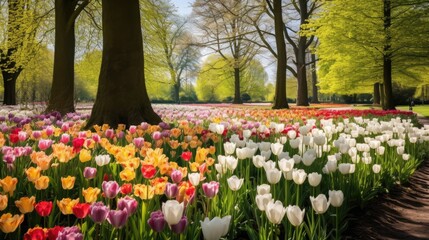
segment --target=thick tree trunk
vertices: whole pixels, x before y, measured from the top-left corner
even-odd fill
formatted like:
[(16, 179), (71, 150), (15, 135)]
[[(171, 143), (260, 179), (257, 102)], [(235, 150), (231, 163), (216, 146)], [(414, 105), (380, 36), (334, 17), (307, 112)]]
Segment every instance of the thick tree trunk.
[[(307, 36), (300, 36), (299, 39), (297, 48), (295, 52), (296, 60), (298, 86), (297, 93), (297, 103), (296, 101), (297, 106), (309, 106), (308, 97), (307, 75), (306, 70), (306, 60)], [(301, 26), (307, 22), (308, 16), (307, 1), (303, 1), (299, 1), (301, 20)]]
[(319, 103), (318, 96), (317, 78), (316, 65), (316, 58), (315, 54), (311, 54), (312, 68), (312, 103)]
[(275, 29), (277, 52), (277, 63), (276, 84), (274, 104), (272, 108), (275, 109), (290, 108), (287, 102), (286, 89), (286, 64), (287, 56), (284, 36), (283, 29), (284, 25), (282, 17), (282, 6), (281, 0), (274, 0), (274, 13)]
[(380, 105), (380, 83), (376, 83), (374, 84), (373, 93), (373, 105)]
[(65, 0), (55, 0), (55, 43), (54, 64), (53, 79), (48, 106), (46, 112), (58, 111), (62, 114), (75, 111), (74, 104), (74, 69), (75, 47), (75, 24), (71, 19), (76, 6), (75, 1)]
[(392, 73), (391, 44), (390, 46), (391, 38), (390, 28), (391, 26), (391, 0), (384, 0), (384, 24), (385, 36), (386, 42), (384, 47), (383, 64), (383, 75), (384, 95), (385, 99), (383, 109), (388, 110), (395, 109), (395, 104), (393, 98), (392, 77)]
[(102, 0), (103, 54), (102, 63), (99, 80), (99, 84), (95, 103), (93, 107), (91, 116), (87, 124), (86, 128), (90, 128), (96, 124), (100, 125), (105, 123), (115, 128), (119, 124), (131, 125), (146, 122), (152, 124), (158, 124), (162, 120), (153, 110), (145, 87), (143, 48), (139, 6), (139, 0)]
[(384, 108), (385, 104), (385, 97), (384, 90), (385, 92), (384, 88), (384, 84), (380, 83), (379, 91), (380, 93), (380, 103), (383, 108)]
[(13, 73), (8, 72), (7, 69), (6, 70), (2, 70), (2, 74), (4, 86), (4, 95), (3, 104), (6, 105), (15, 105), (17, 104), (16, 99), (16, 84), (18, 76), (21, 71), (19, 69), (15, 69)]
[(234, 95), (233, 104), (242, 104), (243, 102), (241, 98), (240, 89), (240, 69), (237, 67), (238, 68), (234, 68)]
[(177, 104), (180, 104), (180, 90), (181, 86), (179, 81), (178, 81), (173, 85), (174, 91), (174, 99)]

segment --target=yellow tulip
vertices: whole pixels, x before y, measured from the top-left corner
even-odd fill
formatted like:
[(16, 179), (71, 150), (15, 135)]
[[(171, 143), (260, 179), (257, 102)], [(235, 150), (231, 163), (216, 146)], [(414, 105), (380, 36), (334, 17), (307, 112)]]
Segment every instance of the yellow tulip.
[(91, 151), (86, 149), (82, 149), (80, 152), (79, 156), (79, 160), (83, 163), (83, 162), (87, 162), (91, 160), (92, 158)]
[(122, 181), (130, 182), (131, 181), (135, 178), (136, 174), (134, 169), (132, 168), (125, 168), (124, 170), (120, 172), (120, 177)]
[(196, 154), (195, 158), (195, 162), (200, 163), (198, 164), (202, 164), (206, 159), (209, 152), (209, 149), (203, 148), (198, 148)]
[(74, 187), (75, 181), (76, 178), (73, 176), (68, 176), (64, 178), (62, 176), (61, 178), (62, 188), (66, 190), (68, 189), (72, 189)]
[(89, 203), (93, 203), (96, 202), (97, 199), (99, 194), (100, 194), (101, 190), (98, 188), (88, 187), (90, 188), (84, 189), (82, 191), (82, 195), (84, 196), (85, 200), (85, 202)]
[(0, 180), (0, 185), (5, 193), (9, 193), (9, 196), (13, 196), (13, 192), (15, 191), (17, 183), (18, 183), (18, 179), (17, 178), (13, 178), (10, 176), (6, 176), (5, 178)]
[(27, 176), (28, 181), (33, 182), (37, 180), (40, 176), (41, 172), (41, 168), (39, 167), (33, 168), (35, 167), (31, 167), (27, 169), (26, 168), (25, 172)]
[(8, 204), (8, 199), (7, 195), (0, 195), (0, 211), (3, 211), (5, 208), (6, 210), (6, 208)]
[(194, 172), (198, 171), (198, 169), (200, 165), (200, 164), (196, 162), (192, 162), (190, 165), (190, 169), (193, 173)]
[(48, 188), (49, 184), (49, 178), (46, 176), (42, 176), (40, 177), (34, 182), (35, 186), (36, 189), (39, 190), (43, 190), (47, 188)]
[(68, 198), (64, 198), (60, 201), (57, 200), (57, 205), (62, 213), (64, 215), (68, 215), (73, 214), (72, 208), (78, 203), (79, 203), (79, 199), (73, 199), (75, 200)]
[(7, 214), (3, 214), (0, 218), (0, 230), (5, 233), (10, 233), (15, 231), (19, 225), (23, 222), (24, 218), (24, 216), (23, 214), (19, 215), (17, 214), (13, 216), (9, 213), (5, 213)]
[(15, 201), (16, 208), (17, 206), (19, 210), (22, 214), (30, 213), (34, 210), (35, 198), (34, 196), (30, 197), (21, 197), (20, 200)]
[(154, 195), (154, 187), (152, 186), (148, 186), (144, 184), (137, 184), (135, 185), (134, 186), (134, 195), (139, 197), (143, 200), (152, 199)]

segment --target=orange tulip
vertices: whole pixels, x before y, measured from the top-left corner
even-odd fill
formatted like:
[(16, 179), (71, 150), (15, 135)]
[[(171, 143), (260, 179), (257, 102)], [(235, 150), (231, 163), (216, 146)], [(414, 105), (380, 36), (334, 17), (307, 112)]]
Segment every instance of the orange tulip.
[(73, 199), (75, 200), (68, 198), (64, 198), (60, 201), (57, 200), (57, 205), (64, 216), (65, 215), (73, 214), (72, 208), (78, 203), (79, 203), (79, 199)]
[(135, 180), (136, 175), (135, 170), (132, 168), (126, 168), (119, 173), (121, 174), (119, 174), (122, 181), (129, 182), (133, 180), (134, 178)]
[(139, 197), (143, 200), (152, 199), (154, 195), (154, 187), (145, 185), (146, 184), (138, 184), (134, 185), (134, 195)]
[(3, 211), (5, 208), (6, 210), (6, 208), (8, 204), (8, 199), (7, 195), (0, 195), (0, 211)]
[(84, 189), (82, 191), (82, 195), (84, 196), (85, 202), (89, 203), (93, 203), (96, 202), (97, 199), (99, 194), (100, 194), (101, 190), (98, 188), (88, 187), (90, 188)]
[(62, 176), (61, 178), (62, 188), (65, 189), (72, 189), (74, 187), (75, 181), (76, 178), (73, 176), (68, 176), (64, 178)]
[(39, 190), (43, 190), (47, 188), (48, 188), (49, 184), (49, 178), (46, 176), (42, 176), (40, 177), (34, 182), (35, 186), (36, 189)]
[(30, 213), (34, 210), (35, 198), (34, 196), (30, 197), (21, 197), (19, 200), (15, 201), (16, 208), (17, 206), (19, 210), (22, 214)]
[(13, 178), (10, 176), (6, 176), (5, 178), (0, 180), (0, 185), (5, 193), (9, 193), (9, 196), (13, 196), (13, 194), (16, 188), (17, 182), (18, 184), (18, 180), (17, 178)]
[(13, 216), (9, 213), (5, 213), (7, 214), (3, 214), (0, 218), (0, 230), (5, 233), (10, 233), (15, 231), (19, 225), (23, 222), (24, 218), (24, 216), (23, 214), (19, 215), (17, 214)]
[(41, 168), (39, 167), (33, 168), (35, 167), (31, 167), (27, 169), (26, 168), (25, 172), (27, 176), (28, 181), (33, 182), (37, 180), (40, 176), (41, 172)]

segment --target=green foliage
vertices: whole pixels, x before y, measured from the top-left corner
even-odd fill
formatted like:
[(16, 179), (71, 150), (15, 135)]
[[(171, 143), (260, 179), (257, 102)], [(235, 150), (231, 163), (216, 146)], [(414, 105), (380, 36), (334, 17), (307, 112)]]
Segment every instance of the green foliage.
[[(429, 32), (423, 28), (429, 24), (429, 13), (427, 9), (427, 3), (411, 4), (409, 0), (392, 0), (392, 22), (389, 32), (385, 32), (383, 18), (383, 1), (353, 1), (343, 0), (329, 1), (325, 0), (320, 12), (306, 27), (312, 30), (306, 33), (316, 35), (320, 42), (316, 50), (319, 59), (318, 66), (319, 85), (322, 93), (337, 93), (341, 94), (362, 93), (371, 93), (374, 82), (382, 82), (383, 76), (383, 55), (391, 55), (392, 63), (392, 75), (395, 82), (412, 86), (416, 86), (427, 79), (422, 73), (422, 68), (426, 68), (429, 63), (427, 57), (429, 53), (427, 46), (429, 42)], [(390, 35), (391, 48), (385, 51), (386, 34)]]
[[(203, 64), (200, 74), (198, 76), (196, 84), (196, 90), (199, 101), (229, 101), (234, 95), (234, 73), (229, 66), (229, 61), (214, 55), (210, 55)], [(253, 101), (263, 101), (267, 96), (267, 90), (264, 83), (267, 81), (267, 74), (260, 62), (256, 60), (252, 60), (242, 71), (240, 86), (240, 91), (249, 95)]]

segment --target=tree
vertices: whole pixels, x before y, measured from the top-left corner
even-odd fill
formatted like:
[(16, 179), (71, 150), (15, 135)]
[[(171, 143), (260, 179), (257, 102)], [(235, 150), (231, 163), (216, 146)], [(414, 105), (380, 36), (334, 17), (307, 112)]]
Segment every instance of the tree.
[(240, 86), (241, 72), (244, 66), (251, 61), (258, 51), (258, 46), (244, 39), (252, 32), (251, 27), (245, 20), (246, 16), (252, 10), (248, 7), (250, 0), (244, 0), (230, 1), (226, 0), (196, 0), (193, 6), (193, 10), (197, 16), (196, 23), (201, 32), (201, 45), (208, 48), (219, 55), (225, 60), (229, 61), (229, 65), (234, 71), (234, 94), (233, 103), (238, 104), (242, 103), (240, 91)]
[(393, 99), (392, 81), (405, 85), (417, 86), (424, 80), (418, 69), (428, 66), (429, 44), (429, 33), (426, 28), (429, 14), (427, 1), (413, 0), (383, 0), (366, 2), (356, 1), (338, 0), (334, 1), (323, 1), (323, 7), (321, 13), (308, 26), (313, 29), (320, 42), (316, 50), (319, 57), (319, 85), (322, 92), (329, 93), (349, 94), (356, 93), (373, 93), (375, 83), (382, 83), (383, 88), (380, 92), (381, 102), (384, 109), (393, 109), (395, 104)]
[(274, 104), (272, 108), (275, 109), (290, 108), (287, 102), (286, 89), (286, 67), (287, 57), (285, 41), (284, 36), (284, 26), (282, 14), (282, 5), (281, 0), (274, 0), (273, 8), (274, 20), (275, 32), (275, 36), (277, 52), (277, 65), (276, 82), (276, 86)]
[(198, 67), (200, 54), (198, 49), (193, 43), (193, 38), (190, 32), (186, 28), (187, 22), (182, 19), (178, 16), (174, 14), (174, 8), (165, 1), (148, 0), (143, 2), (146, 7), (142, 9), (144, 15), (149, 16), (145, 24), (147, 26), (145, 30), (146, 30), (152, 48), (154, 47), (162, 53), (162, 65), (164, 65), (170, 76), (170, 84), (174, 86), (173, 99), (176, 103), (180, 103), (180, 98), (179, 94), (181, 89), (185, 70), (195, 71)]
[(7, 0), (8, 9), (6, 18), (7, 20), (6, 29), (2, 31), (5, 37), (5, 41), (0, 49), (0, 69), (2, 74), (4, 86), (4, 98), (3, 103), (6, 105), (16, 105), (16, 83), (19, 76), (22, 71), (38, 50), (38, 43), (36, 39), (37, 35), (37, 31), (41, 24), (49, 13), (49, 11), (45, 12), (44, 2), (36, 0), (32, 1), (16, 0)]
[(130, 125), (145, 122), (152, 124), (158, 124), (162, 120), (153, 110), (146, 90), (144, 70), (144, 63), (143, 46), (140, 21), (139, 0), (129, 0), (125, 2), (118, 0), (102, 0), (103, 54), (98, 89), (96, 98), (91, 115), (86, 127), (89, 128), (96, 124), (108, 124), (112, 127), (116, 127), (120, 124)]
[(55, 44), (54, 67), (53, 79), (49, 101), (46, 112), (57, 111), (63, 114), (75, 111), (74, 104), (74, 72), (75, 50), (75, 23), (78, 16), (89, 3), (89, 0), (55, 0)]

